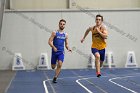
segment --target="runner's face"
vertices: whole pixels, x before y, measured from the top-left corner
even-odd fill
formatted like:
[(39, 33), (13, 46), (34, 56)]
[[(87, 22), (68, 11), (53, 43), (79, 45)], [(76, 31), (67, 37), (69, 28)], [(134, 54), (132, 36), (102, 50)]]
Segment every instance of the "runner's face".
[(66, 27), (65, 26), (66, 23), (62, 21), (59, 23), (59, 29), (62, 30)]
[(96, 25), (98, 26), (102, 24), (102, 20), (101, 17), (97, 17), (96, 20)]

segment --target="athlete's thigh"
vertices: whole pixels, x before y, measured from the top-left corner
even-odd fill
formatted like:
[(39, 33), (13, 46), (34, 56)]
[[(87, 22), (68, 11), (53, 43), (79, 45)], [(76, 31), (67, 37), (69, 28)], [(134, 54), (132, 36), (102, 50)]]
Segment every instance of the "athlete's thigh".
[(100, 56), (100, 61), (103, 62), (105, 58), (105, 49), (101, 49), (103, 50), (99, 50)]
[(100, 58), (100, 54), (98, 50), (99, 49), (93, 48), (92, 47), (92, 51), (93, 55), (97, 58)]
[(60, 53), (58, 56), (58, 63), (60, 61), (64, 62), (64, 53)]
[(51, 60), (51, 64), (54, 65), (56, 64), (57, 59), (58, 59), (56, 54), (54, 53), (52, 53)]

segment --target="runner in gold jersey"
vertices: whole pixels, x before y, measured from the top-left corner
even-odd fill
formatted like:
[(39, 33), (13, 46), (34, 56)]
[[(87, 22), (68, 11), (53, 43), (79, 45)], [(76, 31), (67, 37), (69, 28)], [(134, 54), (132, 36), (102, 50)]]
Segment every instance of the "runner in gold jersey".
[(100, 77), (101, 76), (100, 67), (102, 67), (102, 66), (105, 56), (106, 41), (108, 33), (105, 26), (103, 24), (103, 16), (99, 15), (96, 15), (96, 21), (95, 19), (96, 25), (88, 28), (85, 33), (83, 39), (82, 37), (81, 43), (83, 43), (86, 37), (91, 30), (92, 34), (92, 43), (91, 50), (93, 54), (95, 57), (95, 61), (96, 71), (97, 77)]

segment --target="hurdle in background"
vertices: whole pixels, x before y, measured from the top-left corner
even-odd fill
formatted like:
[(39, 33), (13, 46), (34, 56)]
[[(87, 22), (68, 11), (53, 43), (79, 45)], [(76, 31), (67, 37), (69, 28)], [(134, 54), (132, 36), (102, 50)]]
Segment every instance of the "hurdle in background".
[[(13, 65), (12, 66), (12, 70), (25, 70), (25, 67), (23, 63), (25, 62), (22, 61), (22, 57), (21, 53), (15, 53), (14, 56)], [(38, 70), (45, 70), (50, 69), (48, 62), (48, 57), (47, 53), (41, 53), (38, 64), (37, 69)]]
[(37, 70), (45, 70), (50, 69), (48, 62), (48, 57), (47, 53), (41, 53), (39, 60), (38, 67), (37, 65)]
[(15, 52), (14, 57), (13, 63), (12, 70), (25, 70), (25, 67), (22, 60), (22, 56), (21, 53), (16, 53)]
[(138, 67), (138, 63), (137, 65), (135, 54), (134, 51), (128, 51), (127, 56), (126, 65), (125, 63), (125, 68), (137, 68)]

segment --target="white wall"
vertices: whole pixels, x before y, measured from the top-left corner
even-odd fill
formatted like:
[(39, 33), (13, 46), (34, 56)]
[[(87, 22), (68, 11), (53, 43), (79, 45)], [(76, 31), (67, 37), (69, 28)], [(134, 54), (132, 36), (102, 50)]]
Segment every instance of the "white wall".
[[(109, 9), (116, 8), (139, 8), (140, 6), (140, 0), (10, 0), (10, 6), (10, 8), (15, 9), (66, 9), (68, 8), (70, 3), (69, 2), (69, 1), (72, 2), (74, 1), (77, 5), (79, 5), (85, 8), (95, 8), (93, 9), (100, 8), (111, 8)], [(9, 1), (9, 0), (6, 0), (8, 1)]]
[[(4, 19), (2, 31), (2, 35), (0, 43), (0, 69), (11, 69), (11, 65), (13, 61), (13, 55), (12, 53), (18, 52), (22, 53), (23, 58), (26, 60), (26, 69), (31, 68), (30, 63), (37, 65), (39, 56), (41, 52), (47, 52), (49, 57), (49, 61), (50, 63), (51, 53), (51, 49), (48, 44), (48, 39), (50, 36), (50, 31), (44, 30), (43, 27), (44, 25), (47, 29), (56, 30), (58, 27), (58, 22), (61, 18), (61, 12), (45, 11), (47, 12), (9, 12), (11, 11), (4, 13)], [(124, 11), (106, 11), (104, 10), (100, 12), (104, 17), (104, 21), (108, 22), (122, 30), (125, 34), (126, 35), (121, 35), (121, 33), (116, 30), (108, 28), (109, 36), (107, 40), (108, 45), (107, 46), (107, 51), (112, 51), (114, 55), (114, 57), (115, 63), (117, 67), (124, 67), (126, 61), (126, 57), (127, 51), (133, 50), (136, 54), (137, 61), (139, 66), (140, 66), (140, 54), (139, 56), (140, 51), (139, 46), (140, 48), (140, 39), (139, 41), (140, 29), (139, 23), (140, 15), (140, 11), (133, 10), (129, 11), (128, 10)], [(90, 49), (91, 45), (91, 32), (89, 35), (86, 39), (86, 41), (82, 44), (80, 43), (80, 39), (81, 39), (86, 29), (90, 26), (95, 25), (94, 17), (91, 16), (81, 11), (64, 11), (63, 13), (62, 11), (63, 18), (67, 20), (66, 31), (69, 35), (69, 44), (71, 48), (75, 47), (76, 49), (71, 53), (66, 52), (65, 61), (63, 67), (64, 68), (86, 68), (87, 66), (88, 60), (87, 58), (83, 56), (83, 53), (87, 54), (91, 53)], [(136, 37), (137, 38), (136, 42), (126, 37), (128, 33)], [(97, 12), (96, 11), (92, 10), (88, 13), (97, 14)], [(34, 22), (32, 21), (31, 23), (31, 17)], [(78, 52), (81, 51), (81, 53)]]
[(110, 9), (115, 8), (136, 8), (140, 7), (140, 1), (138, 0), (72, 0), (76, 2), (76, 4), (86, 8), (87, 7), (88, 8), (92, 8), (96, 9), (97, 8), (101, 9), (108, 8)]
[(15, 9), (64, 9), (68, 7), (68, 0), (11, 0), (10, 3), (10, 8)]

